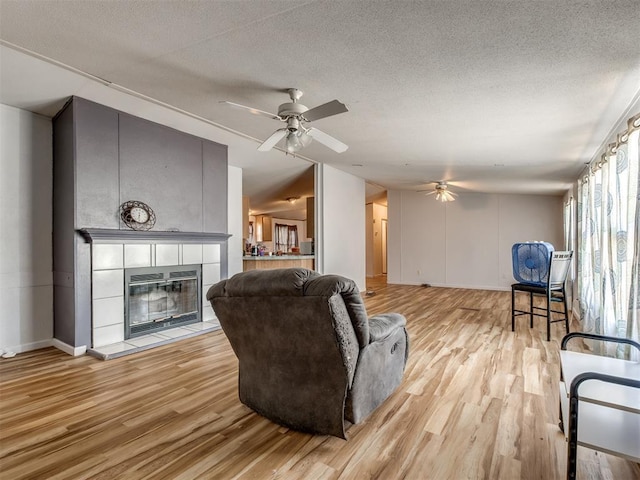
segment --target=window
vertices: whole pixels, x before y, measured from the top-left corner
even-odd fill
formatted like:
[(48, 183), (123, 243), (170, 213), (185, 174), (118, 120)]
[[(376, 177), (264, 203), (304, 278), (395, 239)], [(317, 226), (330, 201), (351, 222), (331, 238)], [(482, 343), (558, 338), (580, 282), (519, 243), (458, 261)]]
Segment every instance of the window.
[(247, 242), (251, 245), (255, 243), (254, 238), (254, 223), (255, 222), (251, 221), (249, 223), (249, 229)]
[(275, 228), (275, 233), (276, 237), (275, 242), (275, 247), (276, 251), (280, 251), (289, 252), (292, 247), (298, 247), (298, 237), (297, 226), (293, 225), (280, 224), (276, 223)]

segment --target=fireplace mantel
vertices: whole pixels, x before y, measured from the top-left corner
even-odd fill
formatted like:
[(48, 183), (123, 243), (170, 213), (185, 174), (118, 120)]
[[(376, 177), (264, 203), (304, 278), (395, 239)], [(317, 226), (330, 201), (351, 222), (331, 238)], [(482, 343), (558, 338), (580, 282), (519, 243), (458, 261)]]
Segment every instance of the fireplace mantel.
[(160, 244), (175, 243), (184, 244), (188, 243), (199, 244), (218, 243), (226, 241), (232, 235), (224, 233), (192, 232), (170, 231), (142, 231), (111, 229), (90, 228), (86, 228), (77, 230), (84, 238), (87, 243), (98, 244), (96, 243), (105, 244), (113, 243), (122, 244)]

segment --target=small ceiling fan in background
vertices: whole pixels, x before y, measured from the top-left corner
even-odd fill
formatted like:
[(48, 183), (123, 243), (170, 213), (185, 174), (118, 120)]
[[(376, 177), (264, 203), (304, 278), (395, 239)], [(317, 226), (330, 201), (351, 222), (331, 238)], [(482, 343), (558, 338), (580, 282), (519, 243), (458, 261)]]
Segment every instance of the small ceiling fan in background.
[(342, 142), (314, 127), (307, 127), (306, 123), (346, 112), (348, 108), (337, 99), (310, 109), (298, 102), (304, 92), (293, 87), (287, 90), (291, 101), (278, 106), (278, 113), (274, 114), (254, 108), (227, 101), (220, 102), (234, 107), (244, 109), (255, 115), (263, 116), (286, 123), (286, 127), (277, 130), (258, 147), (258, 151), (269, 151), (286, 136), (285, 147), (288, 153), (295, 153), (310, 144), (313, 139), (338, 153), (346, 151), (349, 147)]
[[(448, 190), (448, 185), (446, 181), (440, 181), (438, 182), (426, 182), (429, 183), (435, 183), (435, 188), (432, 190), (425, 193), (426, 196), (435, 194), (435, 200), (443, 202), (455, 201), (457, 194), (452, 192)], [(419, 190), (419, 192), (423, 192), (426, 190)]]

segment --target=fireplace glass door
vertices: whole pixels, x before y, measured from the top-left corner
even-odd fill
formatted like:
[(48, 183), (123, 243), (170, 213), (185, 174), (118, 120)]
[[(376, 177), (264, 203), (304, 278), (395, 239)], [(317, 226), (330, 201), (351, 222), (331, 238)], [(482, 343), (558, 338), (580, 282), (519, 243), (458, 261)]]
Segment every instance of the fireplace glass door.
[(126, 306), (127, 305), (125, 338), (129, 338), (148, 333), (200, 321), (201, 288), (199, 266), (174, 267), (169, 267), (134, 269), (126, 270), (127, 285)]

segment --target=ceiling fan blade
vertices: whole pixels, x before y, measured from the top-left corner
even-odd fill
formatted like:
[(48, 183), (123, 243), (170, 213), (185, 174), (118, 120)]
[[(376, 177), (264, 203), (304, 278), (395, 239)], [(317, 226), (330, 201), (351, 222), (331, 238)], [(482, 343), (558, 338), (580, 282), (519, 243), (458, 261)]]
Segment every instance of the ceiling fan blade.
[(303, 113), (304, 118), (309, 121), (312, 121), (342, 113), (347, 112), (348, 108), (342, 103), (337, 100), (332, 101), (324, 104), (313, 108)]
[(277, 130), (258, 147), (258, 151), (268, 151), (272, 149), (282, 138), (284, 138), (288, 131), (286, 128)]
[(348, 146), (340, 141), (329, 135), (313, 127), (307, 131), (308, 136), (309, 135), (319, 142), (330, 148), (338, 153), (344, 153), (348, 148)]
[(247, 110), (251, 113), (255, 115), (264, 116), (273, 119), (282, 121), (282, 118), (277, 115), (251, 107), (246, 106), (232, 102), (226, 101), (219, 102), (230, 106), (236, 108)]

